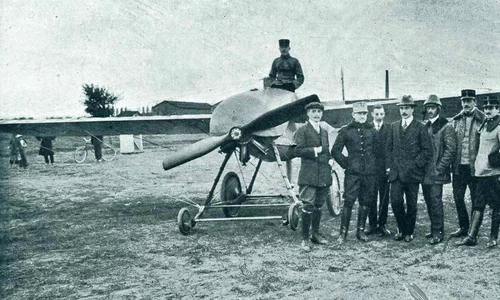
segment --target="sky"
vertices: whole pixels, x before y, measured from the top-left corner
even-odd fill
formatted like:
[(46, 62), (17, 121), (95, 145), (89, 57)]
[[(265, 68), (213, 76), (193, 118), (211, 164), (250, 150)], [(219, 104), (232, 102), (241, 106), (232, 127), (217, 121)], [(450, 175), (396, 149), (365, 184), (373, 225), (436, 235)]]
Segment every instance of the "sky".
[(191, 101), (215, 103), (230, 96), (262, 85), (261, 79), (269, 73), (272, 60), (279, 56), (278, 39), (287, 38), (291, 40), (291, 55), (299, 59), (305, 73), (305, 84), (296, 92), (300, 97), (316, 93), (322, 101), (342, 100), (341, 67), (344, 73), (345, 99), (382, 98), (385, 94), (385, 69), (390, 73), (390, 98), (409, 94), (420, 100), (433, 93), (443, 97), (459, 95), (461, 89), (471, 88), (480, 93), (500, 91), (500, 20), (497, 13), (500, 9), (500, 1), (436, 0), (399, 1), (395, 0), (340, 1), (212, 0), (139, 0), (94, 0), (80, 1), (58, 0), (34, 0), (18, 1), (0, 0), (0, 118), (29, 117), (84, 116), (82, 84), (91, 83), (104, 87), (121, 97), (116, 107), (151, 106), (165, 100)]

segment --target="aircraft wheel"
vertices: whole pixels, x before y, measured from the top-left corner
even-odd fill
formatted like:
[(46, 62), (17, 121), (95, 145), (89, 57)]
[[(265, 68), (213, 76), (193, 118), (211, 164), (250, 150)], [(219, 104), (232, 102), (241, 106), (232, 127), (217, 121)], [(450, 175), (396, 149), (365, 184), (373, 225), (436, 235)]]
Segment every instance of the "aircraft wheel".
[(337, 216), (340, 214), (342, 206), (342, 199), (340, 189), (340, 183), (339, 178), (335, 170), (332, 169), (332, 180), (333, 178), (332, 184), (330, 188), (330, 193), (328, 198), (326, 202), (328, 210), (331, 216)]
[(74, 158), (77, 164), (78, 163), (83, 163), (87, 157), (88, 153), (86, 149), (86, 147), (82, 146), (76, 149), (74, 154)]
[(191, 219), (191, 216), (189, 211), (187, 208), (183, 208), (179, 211), (178, 215), (177, 222), (179, 230), (183, 235), (186, 235), (190, 233), (194, 220)]
[(292, 204), (291, 204), (288, 210), (288, 220), (290, 228), (294, 231), (298, 228), (299, 222), (299, 203), (294, 203)]
[(228, 172), (225, 176), (222, 182), (221, 187), (221, 201), (226, 205), (235, 205), (235, 207), (224, 207), (223, 212), (226, 217), (237, 217), (239, 213), (240, 207), (237, 205), (241, 203), (241, 197), (242, 193), (241, 184), (238, 175), (234, 172)]

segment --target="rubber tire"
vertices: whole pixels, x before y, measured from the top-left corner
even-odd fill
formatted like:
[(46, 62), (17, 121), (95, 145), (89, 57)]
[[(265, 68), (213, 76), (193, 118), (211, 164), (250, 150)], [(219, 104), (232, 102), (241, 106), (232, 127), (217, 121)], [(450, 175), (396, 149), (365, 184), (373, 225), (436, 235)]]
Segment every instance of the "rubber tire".
[(295, 231), (298, 228), (299, 224), (299, 203), (294, 203), (289, 206), (289, 207), (287, 216), (289, 225), (291, 230)]
[(329, 196), (326, 202), (328, 210), (331, 216), (335, 217), (339, 215), (340, 215), (342, 207), (342, 198), (340, 190), (340, 183), (339, 178), (335, 170), (332, 169), (332, 184), (330, 188), (330, 191)]
[[(240, 197), (242, 194), (241, 184), (238, 175), (234, 172), (228, 172), (224, 177), (221, 186), (221, 201), (226, 205), (233, 205), (241, 204), (241, 200)], [(224, 215), (229, 218), (232, 217), (237, 217), (239, 213), (240, 207), (231, 208), (225, 207), (224, 206), (223, 211)]]
[(117, 153), (116, 149), (111, 147), (103, 147), (102, 154), (102, 158), (103, 160), (108, 162), (113, 160), (116, 157)]
[(193, 219), (192, 221), (191, 216), (191, 215), (188, 209), (187, 208), (183, 208), (179, 211), (177, 219), (177, 224), (180, 232), (184, 235), (186, 235), (190, 233), (192, 226)]
[[(79, 147), (75, 150), (74, 157), (76, 163), (83, 163), (86, 159), (88, 155), (88, 152), (85, 146), (80, 146), (82, 147)], [(83, 159), (80, 158), (83, 157)]]

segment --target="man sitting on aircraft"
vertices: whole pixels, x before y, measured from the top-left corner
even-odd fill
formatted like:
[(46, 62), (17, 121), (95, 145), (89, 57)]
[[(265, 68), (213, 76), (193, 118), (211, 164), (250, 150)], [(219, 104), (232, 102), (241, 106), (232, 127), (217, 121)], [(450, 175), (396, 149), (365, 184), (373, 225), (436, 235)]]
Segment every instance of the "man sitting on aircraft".
[[(320, 222), (321, 218), (321, 209), (329, 196), (330, 188), (332, 182), (329, 147), (328, 132), (320, 126), (320, 122), (323, 115), (324, 106), (318, 102), (311, 102), (305, 106), (309, 120), (306, 125), (301, 127), (296, 131), (295, 136), (296, 147), (295, 152), (296, 156), (301, 158), (301, 165), (298, 178), (299, 190), (299, 198), (303, 202), (302, 217), (302, 233), (303, 239), (300, 247), (305, 251), (311, 251), (309, 240), (317, 244), (326, 244), (327, 242), (319, 233)], [(312, 227), (312, 236), (309, 235), (310, 227)]]
[(279, 39), (279, 47), (281, 56), (275, 59), (272, 64), (271, 70), (268, 77), (264, 80), (264, 85), (267, 87), (278, 88), (294, 92), (304, 83), (304, 77), (300, 62), (289, 54), (290, 49), (290, 41), (287, 39)]

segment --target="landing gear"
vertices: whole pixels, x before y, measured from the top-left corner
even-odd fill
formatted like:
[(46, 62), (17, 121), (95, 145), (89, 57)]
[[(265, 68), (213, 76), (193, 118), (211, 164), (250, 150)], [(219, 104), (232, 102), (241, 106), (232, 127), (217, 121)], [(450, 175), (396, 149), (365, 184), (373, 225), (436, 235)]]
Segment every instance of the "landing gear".
[(296, 230), (299, 224), (299, 203), (294, 203), (292, 204), (291, 204), (288, 210), (288, 213), (287, 217), (290, 228), (291, 229), (294, 231)]
[(237, 205), (243, 203), (242, 199), (243, 195), (240, 181), (237, 174), (234, 172), (228, 172), (224, 177), (221, 186), (221, 195), (220, 195), (222, 203), (229, 205), (235, 205), (235, 207), (223, 207), (223, 212), (226, 217), (237, 217), (239, 213), (240, 207)]
[(178, 227), (180, 232), (185, 235), (189, 234), (191, 230), (191, 228), (195, 226), (195, 222), (194, 221), (191, 217), (191, 215), (188, 209), (187, 208), (183, 208), (179, 211), (178, 215), (177, 220)]

